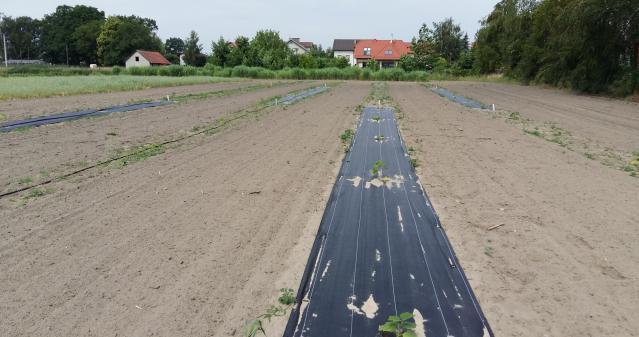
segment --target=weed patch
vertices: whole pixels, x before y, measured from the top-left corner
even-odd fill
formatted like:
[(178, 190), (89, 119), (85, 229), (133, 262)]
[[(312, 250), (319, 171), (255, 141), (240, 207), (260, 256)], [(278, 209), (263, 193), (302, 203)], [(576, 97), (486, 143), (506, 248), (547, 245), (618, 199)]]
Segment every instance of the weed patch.
[(22, 205), (26, 205), (30, 200), (38, 198), (54, 192), (56, 191), (52, 188), (46, 188), (37, 187), (30, 189), (27, 194), (22, 197)]
[(340, 139), (343, 146), (345, 152), (348, 152), (353, 139), (355, 133), (353, 129), (347, 129), (341, 134), (340, 135)]
[(18, 183), (21, 185), (25, 185), (30, 184), (34, 181), (33, 180), (31, 177), (25, 177), (27, 178), (23, 178), (18, 181)]
[(114, 161), (110, 164), (117, 168), (122, 168), (132, 163), (142, 161), (154, 156), (164, 153), (166, 149), (165, 145), (159, 144), (146, 144), (138, 146), (128, 149), (120, 149), (115, 151), (115, 158), (124, 157)]
[(280, 317), (286, 315), (291, 307), (295, 304), (295, 297), (293, 289), (287, 288), (282, 288), (280, 291), (280, 295), (278, 299), (278, 305), (272, 305), (265, 313), (260, 315), (255, 319), (249, 322), (245, 327), (244, 336), (247, 337), (254, 337), (261, 333), (266, 337), (266, 332), (264, 329), (264, 321), (270, 322), (273, 317)]

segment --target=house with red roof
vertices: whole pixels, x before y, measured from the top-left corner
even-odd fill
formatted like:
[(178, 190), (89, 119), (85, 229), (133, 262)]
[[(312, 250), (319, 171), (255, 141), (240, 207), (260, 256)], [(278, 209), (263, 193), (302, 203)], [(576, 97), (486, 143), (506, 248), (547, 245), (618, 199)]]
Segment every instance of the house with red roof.
[(400, 59), (403, 56), (412, 53), (411, 48), (411, 44), (403, 41), (394, 39), (390, 40), (362, 39), (355, 43), (353, 55), (357, 65), (361, 67), (366, 67), (371, 60), (375, 60), (381, 68), (397, 67)]
[(128, 58), (126, 62), (125, 61), (126, 68), (135, 67), (167, 66), (171, 64), (161, 53), (154, 51), (136, 50), (136, 52)]

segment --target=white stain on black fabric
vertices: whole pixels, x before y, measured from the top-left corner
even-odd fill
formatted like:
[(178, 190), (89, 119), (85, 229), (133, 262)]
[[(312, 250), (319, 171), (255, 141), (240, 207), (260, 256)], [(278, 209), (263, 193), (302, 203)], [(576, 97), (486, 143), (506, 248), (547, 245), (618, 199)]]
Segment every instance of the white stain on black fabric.
[(347, 308), (352, 311), (356, 314), (365, 316), (369, 319), (373, 319), (377, 314), (379, 307), (378, 303), (376, 303), (374, 299), (373, 294), (370, 294), (367, 300), (363, 303), (361, 307), (358, 307), (355, 303), (356, 297), (351, 295), (350, 299), (350, 303), (347, 304)]

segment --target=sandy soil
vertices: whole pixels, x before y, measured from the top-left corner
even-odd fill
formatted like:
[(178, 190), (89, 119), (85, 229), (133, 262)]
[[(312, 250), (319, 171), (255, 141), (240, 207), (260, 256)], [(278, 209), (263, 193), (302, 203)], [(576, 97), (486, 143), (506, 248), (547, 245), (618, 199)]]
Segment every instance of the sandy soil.
[(497, 109), (519, 112), (523, 117), (539, 121), (552, 121), (576, 134), (599, 144), (622, 151), (630, 152), (639, 150), (639, 103), (629, 102), (606, 98), (572, 94), (566, 91), (519, 85), (459, 81), (457, 82), (440, 82), (439, 84), (455, 92), (480, 101), (486, 104), (496, 104)]
[(293, 84), (281, 85), (249, 92), (199, 100), (192, 100), (177, 104), (123, 113), (116, 113), (95, 118), (89, 118), (34, 128), (22, 132), (16, 131), (0, 134), (0, 160), (3, 164), (0, 168), (0, 191), (11, 190), (19, 186), (19, 180), (30, 178), (35, 181), (46, 179), (46, 175), (58, 175), (108, 157), (117, 149), (165, 140), (171, 136), (186, 132), (197, 126), (213, 123), (216, 119), (239, 110), (256, 104), (261, 100), (311, 86), (309, 82), (299, 82)]
[[(216, 135), (196, 137), (179, 147), (124, 168), (89, 173), (79, 178), (54, 184), (57, 192), (28, 201), (26, 207), (0, 199), (0, 280), (0, 331), (6, 336), (239, 336), (245, 320), (259, 314), (275, 302), (279, 287), (296, 288), (343, 154), (338, 135), (356, 122), (355, 108), (369, 92), (370, 84), (354, 82), (286, 108), (267, 109), (257, 118), (247, 119)], [(178, 109), (187, 117), (193, 106), (185, 105)], [(161, 119), (170, 125), (175, 119)], [(103, 122), (92, 128), (102, 130)]]
[[(486, 314), (497, 336), (639, 336), (639, 321), (633, 318), (639, 310), (639, 227), (639, 202), (639, 180), (540, 138), (526, 134), (518, 127), (483, 111), (465, 109), (434, 94), (420, 85), (404, 83), (391, 84), (391, 94), (400, 105), (406, 117), (401, 121), (403, 134), (408, 146), (414, 147), (420, 164), (418, 171)], [(576, 132), (588, 132), (589, 136), (616, 146), (633, 147), (639, 134), (630, 104), (515, 86), (485, 85), (499, 91), (493, 95), (498, 105), (510, 102), (517, 111), (541, 118), (557, 118), (563, 127)], [(528, 92), (544, 94), (534, 98)], [(526, 90), (526, 95), (510, 96)], [(485, 91), (477, 89), (470, 97)], [(486, 230), (501, 224), (498, 229)], [(601, 110), (607, 103), (609, 110)], [(453, 89), (466, 85), (461, 83)]]
[(170, 96), (237, 88), (263, 82), (265, 81), (247, 80), (214, 83), (156, 88), (132, 91), (61, 96), (35, 99), (26, 99), (0, 100), (0, 113), (8, 120), (16, 120), (24, 118), (47, 115), (56, 113), (86, 109), (101, 108), (145, 100), (152, 100), (163, 99), (168, 95)]

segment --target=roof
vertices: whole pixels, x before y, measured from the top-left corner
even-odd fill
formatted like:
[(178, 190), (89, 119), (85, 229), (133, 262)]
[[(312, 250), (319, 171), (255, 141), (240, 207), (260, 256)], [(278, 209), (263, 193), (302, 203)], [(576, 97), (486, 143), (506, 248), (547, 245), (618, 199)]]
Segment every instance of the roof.
[(137, 52), (141, 54), (150, 64), (167, 65), (171, 64), (161, 53), (154, 51), (137, 50)]
[(300, 47), (304, 50), (307, 51), (313, 47), (314, 45), (314, 43), (310, 42), (301, 42), (299, 38), (290, 38), (287, 44), (292, 42), (293, 43)]
[(354, 39), (334, 39), (333, 46), (333, 51), (354, 51), (355, 47), (356, 44), (358, 40)]
[[(372, 40), (358, 40), (355, 47), (354, 57), (358, 59), (371, 59), (383, 61), (384, 60), (398, 60), (403, 56), (412, 52), (411, 49), (411, 44), (400, 40), (380, 40), (374, 39)], [(371, 51), (370, 55), (364, 55), (364, 48), (370, 48)], [(392, 51), (387, 54), (386, 51)]]

